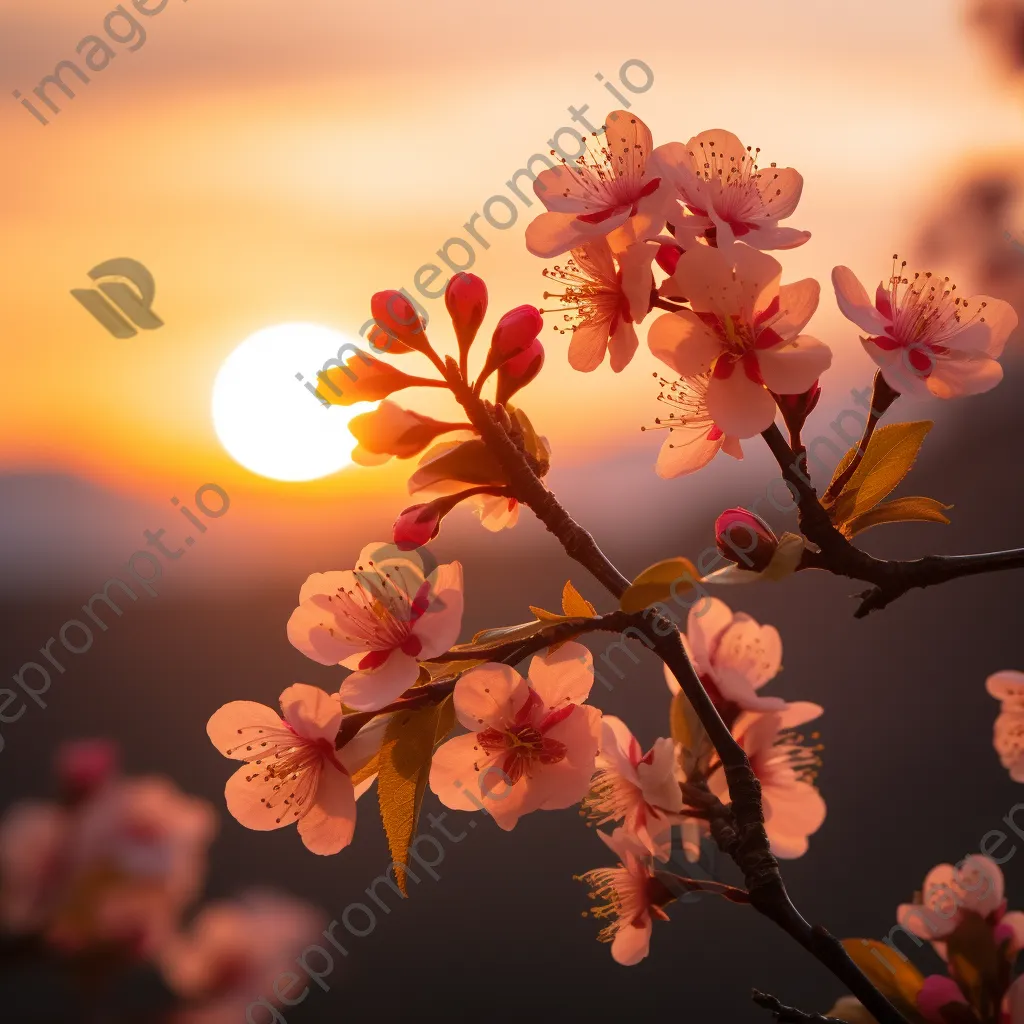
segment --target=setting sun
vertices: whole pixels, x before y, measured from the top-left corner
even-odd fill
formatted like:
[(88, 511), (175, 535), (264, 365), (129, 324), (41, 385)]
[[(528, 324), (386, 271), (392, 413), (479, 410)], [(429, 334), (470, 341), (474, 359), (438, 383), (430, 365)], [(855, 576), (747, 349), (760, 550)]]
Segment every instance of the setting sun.
[(305, 481), (327, 476), (350, 464), (355, 441), (347, 429), (347, 424), (362, 408), (325, 407), (297, 378), (298, 368), (321, 365), (350, 340), (340, 332), (319, 325), (304, 323), (288, 323), (265, 328), (243, 341), (223, 363), (214, 382), (211, 410), (217, 437), (230, 455), (244, 467), (262, 476), (285, 481)]

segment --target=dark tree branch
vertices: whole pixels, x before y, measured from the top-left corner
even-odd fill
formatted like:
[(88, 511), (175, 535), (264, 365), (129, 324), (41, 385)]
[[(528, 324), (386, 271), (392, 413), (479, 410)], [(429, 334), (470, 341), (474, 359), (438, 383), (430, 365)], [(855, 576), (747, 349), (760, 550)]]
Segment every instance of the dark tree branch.
[(873, 584), (871, 589), (860, 594), (861, 603), (854, 614), (858, 619), (885, 607), (912, 589), (925, 588), (967, 576), (1024, 567), (1024, 548), (980, 554), (947, 556), (935, 555), (908, 561), (878, 559), (856, 547), (837, 530), (811, 484), (806, 465), (806, 452), (794, 453), (775, 424), (762, 434), (779, 465), (784, 478), (796, 497), (801, 531), (819, 550), (805, 553), (799, 569), (819, 568), (841, 576)]
[(840, 1020), (814, 1013), (806, 1013), (793, 1007), (784, 1005), (776, 997), (753, 989), (752, 1000), (758, 1005), (772, 1012), (777, 1024), (844, 1024)]

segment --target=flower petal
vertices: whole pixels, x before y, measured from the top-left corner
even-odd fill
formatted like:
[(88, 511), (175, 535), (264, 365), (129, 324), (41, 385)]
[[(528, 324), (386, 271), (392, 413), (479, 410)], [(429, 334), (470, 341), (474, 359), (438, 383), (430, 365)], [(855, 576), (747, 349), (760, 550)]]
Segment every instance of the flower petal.
[(692, 651), (692, 660), (699, 675), (713, 672), (713, 653), (716, 649), (718, 640), (733, 621), (733, 612), (725, 602), (717, 598), (707, 598), (691, 607), (688, 614), (686, 636)]
[(334, 855), (352, 842), (356, 821), (356, 802), (353, 785), (349, 776), (339, 771), (329, 764), (325, 764), (320, 776), (312, 804), (298, 822), (298, 831), (307, 849), (318, 855)]
[(296, 821), (293, 814), (282, 814), (281, 801), (273, 801), (278, 794), (278, 779), (266, 774), (262, 767), (251, 764), (243, 764), (228, 780), (225, 787), (225, 800), (228, 811), (240, 824), (249, 829), (260, 831), (275, 830)]
[(649, 914), (645, 914), (638, 923), (625, 923), (616, 932), (611, 944), (611, 952), (614, 960), (624, 966), (634, 965), (648, 956), (652, 929), (652, 921)]
[(808, 278), (789, 284), (782, 285), (779, 291), (780, 317), (772, 322), (771, 326), (779, 336), (788, 341), (797, 337), (805, 327), (816, 311), (820, 296), (820, 284), (816, 279)]
[(866, 290), (852, 270), (844, 266), (836, 266), (832, 272), (832, 280), (838, 305), (845, 317), (872, 335), (884, 335), (890, 326), (889, 322), (881, 315), (870, 301)]
[(354, 672), (345, 679), (340, 688), (340, 698), (345, 705), (359, 711), (373, 711), (393, 702), (415, 683), (419, 673), (419, 666), (416, 658), (407, 655), (396, 649), (389, 653), (386, 661), (377, 669)]
[(807, 335), (803, 335), (790, 342), (758, 351), (758, 363), (765, 385), (777, 394), (801, 394), (808, 390), (832, 362), (832, 353), (830, 348), (819, 340)]
[(457, 718), (464, 727), (475, 733), (489, 727), (502, 728), (513, 720), (529, 695), (529, 687), (525, 679), (511, 666), (490, 663), (471, 670), (460, 677), (454, 689), (454, 702)]
[(782, 665), (782, 641), (777, 629), (769, 625), (762, 626), (744, 613), (735, 616), (730, 626), (721, 634), (715, 654), (714, 665), (715, 677), (726, 699), (734, 699), (730, 694), (730, 690), (756, 690), (775, 677)]
[(690, 309), (658, 316), (648, 332), (648, 346), (653, 354), (682, 376), (694, 376), (708, 371), (722, 351), (722, 340)]
[(621, 372), (630, 362), (638, 347), (638, 340), (634, 324), (627, 320), (620, 319), (610, 340), (609, 347), (611, 369), (616, 373)]
[(670, 479), (692, 473), (709, 464), (723, 447), (724, 435), (711, 439), (707, 422), (697, 422), (681, 420), (677, 424), (671, 427), (667, 438), (660, 449), (655, 468), (657, 475), (664, 479)]
[(530, 685), (541, 699), (547, 712), (568, 704), (580, 704), (586, 701), (594, 681), (593, 656), (584, 645), (574, 642), (568, 642), (561, 645), (557, 651), (535, 656), (530, 663), (529, 674)]
[(286, 689), (280, 696), (283, 717), (298, 735), (310, 739), (327, 739), (333, 744), (343, 715), (338, 694), (328, 694), (320, 688), (297, 682)]
[(717, 425), (725, 432), (742, 438), (751, 437), (767, 429), (775, 419), (776, 405), (770, 393), (761, 385), (751, 380), (740, 366), (727, 378), (713, 376), (708, 386), (707, 397), (708, 410)]
[(281, 718), (273, 709), (259, 703), (248, 701), (233, 701), (219, 708), (210, 719), (207, 725), (207, 733), (211, 741), (218, 751), (226, 756), (244, 759), (247, 755), (244, 743), (240, 746), (242, 732), (254, 728), (279, 731), (284, 727)]
[[(479, 804), (484, 803), (483, 796), (479, 791), (479, 779), (475, 764), (486, 767), (487, 760), (481, 758), (476, 733), (471, 733), (458, 736), (442, 744), (434, 753), (429, 774), (429, 785), (431, 790), (444, 805), (452, 809), (470, 811), (481, 809)], [(467, 793), (472, 793), (473, 800), (468, 797)]]
[(574, 329), (568, 351), (568, 360), (571, 367), (580, 372), (590, 372), (598, 368), (604, 360), (608, 347), (610, 320), (600, 319), (582, 323)]

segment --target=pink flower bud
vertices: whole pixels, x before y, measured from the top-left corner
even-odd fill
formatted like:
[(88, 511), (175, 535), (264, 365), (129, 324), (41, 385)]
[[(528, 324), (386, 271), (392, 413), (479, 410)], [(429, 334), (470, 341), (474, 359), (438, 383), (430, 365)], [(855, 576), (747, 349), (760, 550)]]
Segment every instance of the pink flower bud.
[(674, 274), (677, 265), (680, 257), (684, 251), (682, 247), (675, 243), (666, 242), (660, 245), (655, 256), (655, 259), (661, 269), (670, 275)]
[(400, 550), (409, 551), (422, 546), (438, 535), (441, 517), (433, 502), (411, 506), (402, 512), (394, 524), (394, 543)]
[(496, 404), (505, 405), (516, 392), (527, 385), (539, 374), (544, 362), (544, 348), (539, 339), (535, 339), (532, 343), (518, 354), (507, 360), (498, 367), (496, 395)]
[(117, 774), (119, 759), (118, 747), (111, 742), (106, 740), (84, 740), (64, 744), (57, 750), (55, 767), (58, 782), (67, 799), (71, 802), (76, 803), (90, 796), (97, 791)]
[(375, 293), (371, 299), (371, 311), (376, 324), (385, 334), (375, 332), (373, 340), (378, 350), (398, 353), (412, 350), (423, 351), (427, 342), (424, 325), (416, 309), (406, 296), (399, 291), (391, 289)]
[(535, 306), (523, 305), (511, 310), (502, 316), (493, 334), (489, 359), (495, 366), (527, 349), (543, 330), (543, 320), (539, 310)]
[(359, 402), (378, 401), (399, 390), (422, 383), (421, 378), (411, 376), (380, 360), (359, 351), (357, 355), (350, 357), (343, 366), (330, 368), (325, 374), (320, 373), (317, 394), (331, 404), (350, 405)]
[(763, 571), (768, 565), (778, 546), (779, 540), (769, 526), (756, 515), (742, 508), (733, 508), (723, 512), (715, 522), (716, 545), (723, 556), (729, 560), (757, 572)]
[(471, 425), (467, 423), (443, 422), (401, 407), (389, 400), (385, 400), (373, 411), (356, 416), (349, 423), (349, 430), (364, 449), (376, 455), (391, 455), (401, 458), (408, 458), (422, 451), (439, 436), (454, 430), (471, 429)]
[(468, 351), (484, 319), (488, 303), (487, 289), (484, 281), (475, 275), (460, 271), (451, 278), (445, 292), (445, 303), (454, 326), (461, 354)]

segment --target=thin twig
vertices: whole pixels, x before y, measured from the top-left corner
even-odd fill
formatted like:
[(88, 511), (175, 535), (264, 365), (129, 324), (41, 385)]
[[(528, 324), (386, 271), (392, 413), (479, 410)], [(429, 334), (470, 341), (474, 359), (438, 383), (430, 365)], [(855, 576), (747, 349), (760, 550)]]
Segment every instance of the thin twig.
[(794, 1007), (784, 1005), (780, 1000), (773, 996), (754, 989), (752, 995), (753, 1001), (758, 1005), (774, 1013), (777, 1024), (844, 1024), (840, 1020), (815, 1013), (806, 1013)]

